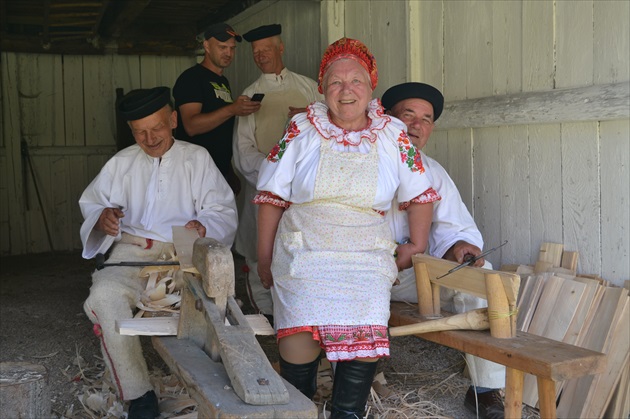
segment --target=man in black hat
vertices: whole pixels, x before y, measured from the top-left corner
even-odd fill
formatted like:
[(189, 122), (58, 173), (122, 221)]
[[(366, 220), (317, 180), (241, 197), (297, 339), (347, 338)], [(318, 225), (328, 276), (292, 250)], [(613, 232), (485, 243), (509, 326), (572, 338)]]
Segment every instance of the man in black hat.
[(256, 193), (256, 186), (260, 165), (272, 147), (282, 138), (284, 129), (289, 119), (296, 113), (305, 111), (307, 105), (322, 98), (317, 89), (317, 84), (314, 80), (288, 70), (283, 64), (284, 45), (281, 38), (281, 24), (272, 24), (258, 27), (244, 34), (243, 38), (251, 44), (254, 61), (262, 73), (258, 79), (243, 91), (243, 95), (250, 97), (257, 93), (265, 94), (259, 111), (249, 116), (239, 116), (236, 121), (236, 129), (234, 133), (234, 160), (236, 168), (246, 180), (244, 206), (240, 219), (235, 246), (236, 250), (245, 257), (249, 268), (247, 290), (252, 304), (261, 314), (272, 315), (271, 292), (263, 287), (257, 274), (256, 244), (257, 240), (257, 205), (250, 203)]
[(257, 111), (261, 103), (250, 101), (248, 96), (240, 96), (233, 102), (229, 81), (223, 74), (224, 69), (230, 65), (234, 57), (237, 42), (241, 42), (242, 38), (232, 27), (224, 23), (216, 23), (206, 28), (202, 34), (203, 39), (204, 57), (202, 62), (186, 70), (178, 77), (173, 90), (179, 123), (177, 133), (177, 138), (203, 146), (207, 149), (217, 166), (236, 194), (240, 189), (240, 183), (232, 168), (232, 138), (235, 116), (245, 116)]
[[(171, 226), (182, 226), (196, 230), (200, 237), (209, 236), (228, 246), (232, 245), (237, 223), (236, 207), (233, 193), (208, 154), (202, 147), (174, 139), (171, 132), (177, 126), (177, 116), (170, 103), (170, 90), (167, 86), (129, 92), (119, 104), (119, 111), (128, 122), (136, 143), (122, 150), (110, 159), (82, 194), (79, 203), (84, 219), (80, 233), (83, 244), (83, 257), (89, 259), (110, 251), (109, 262), (135, 261), (140, 262), (153, 262), (174, 254)], [(138, 336), (121, 336), (115, 329), (116, 321), (131, 318), (148, 280), (139, 276), (142, 267), (110, 266), (93, 272), (93, 283), (83, 309), (94, 324), (93, 330), (100, 340), (103, 357), (117, 389), (120, 399), (130, 401), (128, 418), (133, 419), (152, 419), (159, 415), (157, 398), (152, 388)]]
[[(442, 198), (433, 204), (433, 218), (429, 239), (428, 253), (433, 256), (461, 263), (468, 257), (480, 255), (483, 244), (483, 239), (473, 219), (462, 200), (456, 186), (444, 168), (435, 160), (427, 156), (421, 151), (423, 163), (432, 181), (432, 185)], [(388, 113), (398, 118), (407, 125), (409, 139), (420, 150), (426, 145), (444, 106), (444, 98), (440, 91), (431, 85), (413, 82), (400, 84), (392, 87), (383, 94), (381, 101)], [(503, 417), (503, 405), (499, 389), (505, 386), (505, 367), (467, 354), (466, 356), (472, 379), (476, 387), (471, 386), (465, 396), (464, 405), (475, 413), (478, 400), (479, 417)], [(466, 294), (443, 288), (440, 297), (443, 308), (448, 311), (459, 313), (487, 306), (485, 300)], [(393, 301), (403, 301), (418, 303), (415, 276), (412, 268), (399, 272), (398, 279), (399, 284), (392, 287), (391, 297)], [(391, 229), (397, 242), (403, 242), (409, 235), (405, 211), (397, 211), (398, 206), (396, 202), (388, 215)], [(491, 267), (490, 263), (480, 259), (474, 265)]]

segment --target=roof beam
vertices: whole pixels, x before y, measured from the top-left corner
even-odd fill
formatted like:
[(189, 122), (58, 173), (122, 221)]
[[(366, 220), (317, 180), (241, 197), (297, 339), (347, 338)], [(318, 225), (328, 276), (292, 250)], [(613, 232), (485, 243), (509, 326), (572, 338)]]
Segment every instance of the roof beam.
[(146, 7), (150, 4), (152, 0), (135, 0), (133, 1), (127, 1), (122, 3), (122, 6), (116, 15), (113, 21), (109, 26), (109, 28), (103, 28), (101, 35), (105, 37), (109, 37), (118, 38), (121, 34), (123, 30), (136, 20)]

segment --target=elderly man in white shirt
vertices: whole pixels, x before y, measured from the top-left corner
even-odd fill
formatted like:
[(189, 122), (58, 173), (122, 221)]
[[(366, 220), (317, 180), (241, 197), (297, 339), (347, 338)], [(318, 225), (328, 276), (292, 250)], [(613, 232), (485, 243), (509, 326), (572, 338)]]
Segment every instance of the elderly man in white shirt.
[(258, 312), (271, 316), (273, 312), (273, 304), (270, 291), (262, 286), (257, 273), (256, 245), (257, 241), (257, 206), (251, 203), (256, 193), (256, 185), (261, 164), (271, 149), (283, 136), (285, 127), (290, 118), (297, 113), (305, 111), (306, 106), (323, 98), (318, 91), (317, 83), (312, 79), (290, 71), (283, 64), (284, 45), (281, 38), (281, 25), (273, 24), (257, 27), (244, 34), (242, 38), (251, 43), (254, 61), (263, 74), (242, 92), (253, 99), (255, 94), (264, 94), (259, 111), (250, 115), (237, 117), (233, 141), (233, 153), (235, 166), (245, 179), (244, 198), (244, 206), (241, 216), (235, 243), (235, 250), (245, 257), (248, 268), (247, 290), (252, 304)]
[[(422, 153), (422, 160), (431, 179), (431, 183), (442, 199), (434, 203), (432, 224), (429, 239), (428, 253), (432, 256), (462, 263), (467, 257), (480, 255), (483, 244), (483, 239), (471, 215), (462, 200), (456, 186), (444, 168), (435, 160)], [(422, 83), (411, 83), (398, 84), (387, 90), (382, 97), (382, 103), (388, 113), (400, 119), (407, 125), (409, 138), (420, 151), (426, 144), (443, 109), (444, 99), (440, 91), (432, 86)], [(478, 408), (479, 417), (503, 417), (503, 405), (499, 389), (505, 386), (505, 368), (501, 365), (469, 355), (465, 355), (474, 385), (468, 389), (464, 403), (469, 410), (476, 413)], [(487, 302), (474, 296), (442, 288), (440, 297), (442, 306), (445, 310), (459, 313), (487, 306)], [(404, 301), (417, 303), (416, 281), (413, 268), (400, 272), (398, 276), (399, 284), (392, 287), (391, 297), (392, 301)], [(391, 231), (398, 242), (402, 242), (409, 236), (406, 212), (394, 210), (399, 206), (393, 205), (393, 210), (388, 213)], [(489, 262), (479, 259), (474, 266), (484, 266), (491, 268)]]
[[(166, 87), (134, 91), (124, 97), (118, 108), (128, 122), (137, 143), (122, 150), (110, 159), (82, 194), (79, 204), (85, 220), (80, 231), (83, 247), (83, 257), (88, 259), (110, 250), (109, 262), (133, 261), (150, 263), (171, 255), (174, 251), (172, 243), (172, 226), (183, 226), (197, 231), (200, 237), (209, 236), (228, 246), (232, 246), (237, 224), (237, 212), (233, 193), (206, 150), (199, 146), (174, 139), (171, 132), (177, 124), (177, 116), (170, 103), (170, 90)], [(133, 311), (146, 285), (146, 279), (139, 278), (141, 267), (109, 266), (93, 272), (93, 283), (84, 306), (85, 312), (94, 324), (93, 330), (100, 340), (103, 356), (121, 400), (129, 400), (129, 418), (151, 419), (159, 415), (157, 398), (151, 386), (146, 362), (137, 336), (122, 336), (115, 331), (115, 321), (133, 317)]]

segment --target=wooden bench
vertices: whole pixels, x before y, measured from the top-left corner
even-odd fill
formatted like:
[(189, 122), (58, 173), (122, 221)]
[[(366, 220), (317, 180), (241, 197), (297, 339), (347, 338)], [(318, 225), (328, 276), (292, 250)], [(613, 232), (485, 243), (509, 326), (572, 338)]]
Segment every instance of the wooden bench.
[[(498, 337), (490, 331), (455, 330), (425, 333), (416, 336), (506, 366), (505, 418), (521, 418), (522, 406), (524, 373), (532, 374), (537, 378), (540, 412), (541, 418), (556, 418), (556, 382), (603, 372), (606, 366), (606, 358), (604, 354), (531, 334), (515, 331), (515, 307), (519, 280), (508, 274), (476, 268), (464, 268), (440, 280), (438, 278), (457, 264), (423, 255), (414, 255), (414, 263), (418, 284), (419, 305), (406, 303), (392, 302), (389, 326), (402, 326), (420, 323), (436, 316), (451, 314), (441, 312), (439, 308), (439, 286), (444, 286), (488, 298), (490, 312), (492, 308), (491, 304), (492, 294), (485, 295), (484, 277), (500, 275), (505, 287), (505, 295), (501, 296), (507, 303), (509, 315), (501, 319), (512, 333), (506, 336)], [(492, 318), (489, 324), (492, 330), (493, 324)]]

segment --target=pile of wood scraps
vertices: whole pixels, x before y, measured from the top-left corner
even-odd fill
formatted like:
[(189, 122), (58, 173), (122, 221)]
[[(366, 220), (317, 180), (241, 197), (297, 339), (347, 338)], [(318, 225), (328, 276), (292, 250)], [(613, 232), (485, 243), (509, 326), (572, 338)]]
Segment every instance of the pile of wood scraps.
[[(517, 328), (522, 331), (607, 354), (607, 367), (602, 373), (556, 383), (558, 417), (567, 417), (611, 418), (628, 417), (630, 410), (629, 380), (630, 376), (630, 312), (630, 300), (627, 280), (624, 288), (618, 287), (595, 275), (586, 275), (577, 272), (578, 251), (564, 251), (562, 244), (542, 243), (538, 260), (533, 266), (503, 266), (501, 270), (514, 271), (522, 277), (518, 303)], [(536, 408), (538, 401), (536, 377), (526, 374), (523, 392), (523, 403)]]

